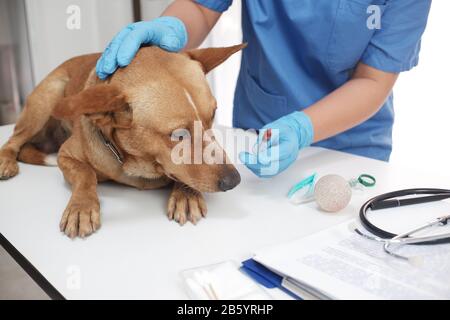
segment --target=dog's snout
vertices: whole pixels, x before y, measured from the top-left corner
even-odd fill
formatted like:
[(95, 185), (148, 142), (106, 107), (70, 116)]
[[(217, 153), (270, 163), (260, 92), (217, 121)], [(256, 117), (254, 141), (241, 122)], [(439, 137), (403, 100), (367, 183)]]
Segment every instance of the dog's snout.
[(224, 191), (230, 190), (234, 188), (240, 183), (241, 179), (239, 172), (235, 169), (229, 171), (219, 180), (218, 184), (219, 190)]

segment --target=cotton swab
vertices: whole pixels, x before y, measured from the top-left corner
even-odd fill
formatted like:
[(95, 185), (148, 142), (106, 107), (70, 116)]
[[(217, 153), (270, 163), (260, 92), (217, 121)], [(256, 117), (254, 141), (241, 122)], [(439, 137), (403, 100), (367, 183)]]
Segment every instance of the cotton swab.
[(261, 141), (261, 142), (258, 147), (258, 152), (262, 152), (267, 150), (269, 145), (269, 142), (271, 138), (272, 134), (272, 128), (271, 130), (270, 128), (266, 130)]
[(201, 271), (203, 272), (196, 272), (194, 273), (194, 277), (196, 281), (202, 288), (207, 295), (210, 300), (219, 300), (218, 296), (213, 287), (209, 273), (205, 271)]
[(271, 140), (272, 133), (272, 129), (270, 128), (265, 131), (263, 136), (260, 142), (256, 144), (255, 145), (253, 148), (253, 154), (258, 154), (258, 153), (266, 151), (268, 149), (270, 138)]

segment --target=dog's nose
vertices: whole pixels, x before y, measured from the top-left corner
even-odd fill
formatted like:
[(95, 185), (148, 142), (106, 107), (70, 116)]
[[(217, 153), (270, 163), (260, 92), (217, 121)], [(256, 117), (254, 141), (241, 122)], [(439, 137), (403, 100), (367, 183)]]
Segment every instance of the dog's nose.
[(219, 190), (224, 191), (230, 190), (237, 186), (240, 183), (241, 179), (240, 175), (236, 169), (235, 169), (225, 175), (219, 180), (218, 184)]

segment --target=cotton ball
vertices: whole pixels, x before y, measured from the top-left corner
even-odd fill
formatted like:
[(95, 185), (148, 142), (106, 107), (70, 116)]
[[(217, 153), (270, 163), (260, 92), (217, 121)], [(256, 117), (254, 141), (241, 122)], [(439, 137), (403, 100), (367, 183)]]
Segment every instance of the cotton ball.
[(348, 182), (342, 177), (338, 175), (326, 175), (319, 179), (315, 186), (314, 194), (316, 202), (322, 210), (330, 212), (336, 212), (341, 210), (347, 206), (351, 199), (352, 193), (351, 187)]

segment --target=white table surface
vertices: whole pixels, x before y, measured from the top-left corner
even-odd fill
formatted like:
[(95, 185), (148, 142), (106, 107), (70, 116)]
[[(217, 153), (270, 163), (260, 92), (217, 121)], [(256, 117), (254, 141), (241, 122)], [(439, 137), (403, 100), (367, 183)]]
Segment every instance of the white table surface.
[[(298, 160), (289, 170), (272, 179), (259, 179), (241, 165), (237, 166), (243, 180), (236, 189), (225, 193), (207, 194), (208, 217), (195, 226), (189, 223), (182, 227), (173, 222), (169, 222), (166, 216), (166, 204), (170, 190), (139, 191), (129, 187), (111, 183), (100, 184), (98, 188), (102, 215), (102, 227), (98, 232), (84, 240), (80, 239), (71, 240), (59, 232), (58, 225), (63, 211), (71, 194), (69, 187), (58, 168), (20, 164), (20, 174), (9, 181), (0, 181), (0, 231), (41, 273), (56, 289), (68, 299), (116, 299), (183, 299), (187, 298), (179, 273), (185, 269), (211, 264), (231, 259), (239, 262), (251, 256), (254, 250), (310, 234), (357, 216), (360, 205), (372, 195), (403, 188), (418, 187), (450, 187), (449, 174), (434, 175), (418, 170), (411, 170), (404, 166), (393, 166), (384, 162), (319, 148), (309, 148), (302, 151)], [(337, 214), (324, 213), (318, 210), (314, 202), (299, 207), (289, 203), (285, 196), (292, 185), (313, 172), (321, 175), (335, 173), (348, 178), (355, 177), (362, 173), (368, 173), (377, 177), (378, 185), (362, 194), (355, 194), (348, 208)], [(80, 270), (80, 288), (70, 287), (71, 275), (74, 270)], [(0, 143), (3, 144), (12, 132), (12, 126), (0, 127)]]

